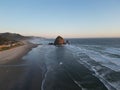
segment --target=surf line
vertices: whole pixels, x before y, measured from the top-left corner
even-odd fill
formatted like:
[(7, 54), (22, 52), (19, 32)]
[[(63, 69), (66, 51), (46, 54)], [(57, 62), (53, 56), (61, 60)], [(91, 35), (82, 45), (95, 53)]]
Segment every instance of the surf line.
[(41, 90), (44, 90), (44, 86), (46, 79), (48, 71), (49, 70), (47, 70), (44, 76), (44, 79), (42, 81)]
[(66, 72), (76, 85), (82, 89), (83, 90), (87, 90), (81, 86), (70, 74), (70, 73), (65, 70)]

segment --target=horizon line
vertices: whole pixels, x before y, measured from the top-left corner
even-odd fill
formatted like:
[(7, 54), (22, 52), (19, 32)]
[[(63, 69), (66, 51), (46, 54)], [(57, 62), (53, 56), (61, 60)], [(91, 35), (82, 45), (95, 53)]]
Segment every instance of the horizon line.
[[(84, 37), (86, 36), (78, 37), (70, 36), (72, 37), (67, 36), (69, 37), (64, 37), (66, 35), (56, 35), (57, 38), (57, 36), (61, 36), (65, 38), (70, 39), (71, 38), (75, 39), (79, 38), (83, 39), (87, 39), (91, 38), (89, 39), (100, 38), (120, 38), (120, 36), (103, 36), (105, 37), (99, 36), (98, 37), (92, 36), (94, 37), (90, 36)], [(22, 33), (14, 32), (0, 32), (1, 33), (5, 33), (18, 34), (25, 36), (28, 36), (39, 37), (51, 39), (54, 39), (55, 37), (55, 36), (51, 37), (47, 37), (46, 35), (46, 37), (42, 35), (27, 35)]]

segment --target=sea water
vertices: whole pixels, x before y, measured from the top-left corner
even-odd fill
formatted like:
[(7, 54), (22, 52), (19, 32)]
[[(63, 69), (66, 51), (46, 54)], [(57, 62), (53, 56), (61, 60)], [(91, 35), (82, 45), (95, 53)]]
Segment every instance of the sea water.
[[(40, 58), (42, 58), (41, 61), (44, 62), (45, 66), (45, 71), (43, 67), (44, 74), (44, 78), (41, 87), (42, 90), (120, 90), (120, 38), (105, 38), (81, 39), (77, 38), (79, 39), (67, 39), (70, 41), (70, 45), (65, 45), (61, 47), (51, 46), (52, 45), (47, 45), (47, 43), (52, 42), (54, 42), (54, 40), (45, 40), (39, 41), (40, 44), (44, 44), (43, 45), (36, 48), (35, 48), (33, 52), (32, 50), (26, 58), (31, 58), (31, 55), (33, 55), (38, 52), (39, 53), (38, 56), (36, 56), (39, 60), (40, 62)], [(36, 41), (34, 40), (35, 42), (33, 43), (36, 43)], [(103, 87), (105, 86), (106, 88)]]
[(110, 86), (114, 87), (116, 90), (120, 90), (120, 38), (105, 38), (99, 39), (101, 38), (95, 39), (95, 38), (93, 39), (70, 39), (71, 43), (72, 44), (67, 47), (67, 48), (71, 50), (74, 54), (75, 55), (80, 58), (77, 61), (85, 66), (90, 70), (94, 72), (95, 72), (95, 76), (97, 76), (110, 90)]

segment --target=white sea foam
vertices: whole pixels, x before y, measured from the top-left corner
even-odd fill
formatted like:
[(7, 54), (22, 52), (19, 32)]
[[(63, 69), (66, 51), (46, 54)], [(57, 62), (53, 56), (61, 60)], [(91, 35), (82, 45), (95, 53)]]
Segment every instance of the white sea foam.
[(120, 59), (118, 58), (112, 58), (108, 56), (102, 54), (93, 50), (89, 50), (85, 48), (81, 47), (69, 46), (69, 50), (70, 48), (75, 54), (79, 55), (79, 53), (85, 53), (87, 55), (93, 60), (100, 63), (102, 65), (111, 69), (115, 71), (120, 71)]
[(76, 84), (83, 90), (87, 90), (87, 89), (82, 87), (80, 83), (79, 85), (79, 82), (75, 80), (73, 80), (75, 84)]
[(41, 89), (42, 90), (44, 90), (44, 86), (46, 79), (48, 72), (49, 71), (47, 71), (44, 76), (44, 78), (42, 82)]
[(120, 48), (114, 48), (110, 47), (112, 48), (106, 48), (105, 52), (109, 52), (108, 53), (120, 55)]
[(101, 63), (102, 65), (107, 67), (115, 71), (120, 71), (120, 60), (116, 58), (111, 58), (96, 52), (92, 51), (87, 51), (86, 53), (89, 57), (97, 62)]
[[(74, 55), (81, 56), (79, 55), (83, 53), (90, 57), (90, 58), (84, 60), (85, 57), (80, 58), (80, 60), (78, 60), (80, 63), (84, 65), (91, 70), (95, 72), (95, 74), (105, 85), (109, 90), (120, 90), (120, 83), (119, 79), (117, 82), (110, 82), (106, 80), (107, 79), (103, 77), (107, 74), (109, 74), (109, 71), (99, 73), (98, 71), (102, 69), (103, 68), (105, 67), (101, 67), (103, 66), (107, 67), (111, 69), (111, 73), (113, 69), (114, 71), (119, 72), (120, 72), (120, 59), (118, 58), (112, 58), (108, 56), (104, 55), (104, 53), (102, 54), (99, 52), (93, 49), (91, 50), (87, 48), (83, 47), (79, 47), (73, 46), (72, 45), (67, 47), (67, 48), (72, 51)], [(114, 48), (114, 50), (112, 50), (113, 48), (109, 49), (110, 50), (106, 49), (108, 50), (105, 49), (106, 51), (111, 52), (114, 54), (118, 54), (119, 56), (119, 50)], [(91, 65), (89, 62), (91, 60), (95, 61), (99, 63), (98, 66), (97, 65), (95, 66)], [(103, 50), (101, 50), (101, 52), (106, 52)], [(100, 63), (101, 66), (99, 66)]]
[(60, 62), (59, 64), (62, 65), (64, 63)]

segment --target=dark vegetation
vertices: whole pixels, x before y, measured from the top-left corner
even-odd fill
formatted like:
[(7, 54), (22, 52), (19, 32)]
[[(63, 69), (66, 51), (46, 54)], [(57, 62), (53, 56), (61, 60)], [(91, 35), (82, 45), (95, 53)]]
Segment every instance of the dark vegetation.
[(5, 44), (14, 43), (19, 41), (22, 40), (30, 38), (31, 37), (26, 37), (19, 34), (14, 33), (10, 33), (6, 32), (8, 33), (0, 33), (0, 45)]

